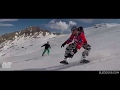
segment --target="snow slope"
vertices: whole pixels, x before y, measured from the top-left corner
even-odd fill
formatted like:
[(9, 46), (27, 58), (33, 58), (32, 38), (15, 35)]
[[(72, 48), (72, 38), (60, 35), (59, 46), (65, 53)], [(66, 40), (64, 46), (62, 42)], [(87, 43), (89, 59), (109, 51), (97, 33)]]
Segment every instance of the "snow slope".
[[(37, 38), (26, 38), (26, 41), (22, 36), (18, 41), (17, 39), (14, 41), (10, 43), (11, 42), (7, 42), (5, 46), (0, 53), (0, 62), (2, 67), (2, 65), (3, 62), (12, 62), (11, 68), (3, 68), (1, 67), (0, 70), (22, 70), (29, 71), (27, 70), (38, 71), (46, 70), (59, 71), (89, 71), (108, 70), (120, 70), (120, 26), (119, 24), (111, 24), (109, 23), (105, 25), (102, 25), (99, 27), (98, 28), (92, 27), (85, 28), (85, 31), (86, 37), (88, 40), (88, 42), (92, 47), (90, 54), (88, 58), (91, 62), (83, 65), (79, 64), (79, 62), (81, 58), (81, 54), (84, 49), (82, 47), (78, 52), (73, 58), (69, 60), (70, 65), (63, 65), (59, 63), (64, 57), (65, 48), (67, 45), (65, 47), (61, 48), (61, 44), (70, 36), (70, 34), (66, 34), (57, 36), (53, 35), (49, 35), (45, 37)], [(41, 56), (44, 49), (40, 46), (42, 45), (48, 41), (50, 41), (51, 47), (52, 47), (51, 50), (50, 55)], [(12, 43), (12, 47), (11, 45)]]

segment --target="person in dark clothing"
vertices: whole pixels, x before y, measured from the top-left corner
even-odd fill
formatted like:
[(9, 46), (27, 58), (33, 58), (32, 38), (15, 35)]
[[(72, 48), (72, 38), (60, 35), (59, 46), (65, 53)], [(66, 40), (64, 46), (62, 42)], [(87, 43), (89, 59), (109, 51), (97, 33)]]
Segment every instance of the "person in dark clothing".
[(46, 46), (45, 47), (45, 48), (42, 54), (42, 57), (44, 55), (47, 50), (47, 54), (49, 55), (51, 46), (50, 47), (49, 40), (47, 43), (41, 46), (42, 47)]

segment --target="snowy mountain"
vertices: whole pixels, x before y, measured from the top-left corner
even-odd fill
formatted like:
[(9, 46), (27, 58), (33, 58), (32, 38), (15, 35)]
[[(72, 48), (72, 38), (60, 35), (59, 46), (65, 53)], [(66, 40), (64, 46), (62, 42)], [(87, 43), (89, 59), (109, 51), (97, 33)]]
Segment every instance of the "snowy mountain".
[[(47, 33), (45, 37), (42, 35), (41, 34), (37, 35), (37, 38), (32, 38), (35, 36), (30, 36), (31, 34), (29, 33), (16, 36), (16, 38), (12, 41), (7, 41), (1, 44), (0, 46), (4, 46), (0, 48), (0, 70), (27, 70), (40, 71), (44, 70), (61, 71), (86, 71), (108, 70), (120, 70), (120, 28), (120, 24), (106, 23), (103, 24), (97, 24), (93, 26), (86, 28), (84, 28), (86, 37), (88, 41), (88, 42), (92, 47), (90, 54), (88, 58), (91, 62), (87, 64), (81, 65), (79, 63), (83, 49), (82, 47), (81, 50), (79, 50), (77, 54), (75, 54), (73, 58), (69, 60), (70, 65), (62, 65), (59, 63), (62, 59), (63, 61), (65, 49), (67, 45), (65, 47), (61, 48), (61, 44), (67, 39), (69, 38), (70, 34), (56, 35)], [(49, 41), (51, 45), (50, 55), (41, 56), (44, 49), (41, 46), (48, 41)], [(11, 68), (2, 68), (3, 61), (4, 62), (12, 62)], [(27, 35), (27, 37), (23, 37), (23, 36)], [(36, 35), (35, 32), (34, 35)]]
[(17, 38), (26, 37), (30, 36), (29, 37), (37, 38), (38, 35), (44, 36), (52, 34), (51, 33), (51, 32), (47, 30), (44, 30), (39, 27), (35, 26), (32, 26), (28, 27), (23, 30), (10, 33), (7, 33), (1, 36), (0, 37), (0, 43), (7, 41), (12, 40), (12, 41), (16, 39)]

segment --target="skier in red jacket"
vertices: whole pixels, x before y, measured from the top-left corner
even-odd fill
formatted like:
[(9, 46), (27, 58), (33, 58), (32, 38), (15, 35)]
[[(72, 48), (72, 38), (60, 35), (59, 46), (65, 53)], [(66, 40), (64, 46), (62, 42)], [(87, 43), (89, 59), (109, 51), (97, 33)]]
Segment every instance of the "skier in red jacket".
[[(59, 63), (63, 63), (68, 64), (68, 63), (67, 59), (70, 58), (72, 58), (73, 57), (76, 52), (77, 54), (77, 51), (81, 49), (82, 46), (85, 50), (82, 52), (82, 57), (80, 63), (83, 62), (87, 62), (86, 57), (87, 56), (88, 56), (91, 49), (91, 47), (87, 42), (84, 32), (83, 27), (81, 27), (73, 26), (71, 29), (72, 34), (71, 34), (70, 38), (65, 41), (61, 46), (61, 48), (65, 46), (66, 44), (70, 44), (66, 47), (64, 58), (64, 60)], [(74, 42), (71, 41), (75, 40), (74, 41)]]

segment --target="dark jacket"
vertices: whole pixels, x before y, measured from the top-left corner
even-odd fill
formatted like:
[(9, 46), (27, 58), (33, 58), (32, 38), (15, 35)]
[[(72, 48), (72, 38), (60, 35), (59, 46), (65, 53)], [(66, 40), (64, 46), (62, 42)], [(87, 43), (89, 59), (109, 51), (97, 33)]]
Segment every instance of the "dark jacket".
[(41, 46), (41, 47), (45, 46), (45, 49), (51, 48), (50, 44), (47, 43)]

